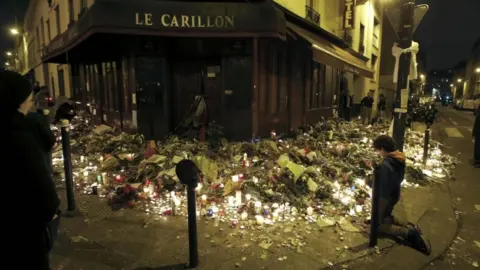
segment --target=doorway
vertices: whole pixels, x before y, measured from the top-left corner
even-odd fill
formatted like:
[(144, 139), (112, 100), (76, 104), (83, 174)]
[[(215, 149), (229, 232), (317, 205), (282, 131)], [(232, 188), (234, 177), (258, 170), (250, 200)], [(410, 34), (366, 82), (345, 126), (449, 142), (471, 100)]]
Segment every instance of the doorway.
[(188, 122), (195, 113), (196, 109), (196, 98), (203, 96), (206, 102), (207, 122), (211, 122), (222, 123), (221, 113), (222, 91), (222, 84), (221, 59), (199, 59), (195, 60), (174, 61), (172, 69), (173, 75), (173, 88), (174, 92), (173, 99), (173, 131), (188, 123)]

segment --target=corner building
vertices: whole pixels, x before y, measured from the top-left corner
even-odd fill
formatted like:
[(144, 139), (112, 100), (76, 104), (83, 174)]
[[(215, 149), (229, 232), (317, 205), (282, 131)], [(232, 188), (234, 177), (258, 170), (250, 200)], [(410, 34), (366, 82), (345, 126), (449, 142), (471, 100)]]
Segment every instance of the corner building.
[[(126, 131), (138, 131), (153, 139), (160, 139), (181, 124), (198, 96), (204, 96), (207, 105), (208, 119), (222, 125), (228, 138), (241, 140), (251, 138), (253, 134), (266, 135), (271, 131), (282, 132), (315, 122), (336, 113), (341, 71), (349, 73), (351, 93), (357, 102), (370, 90), (376, 90), (376, 64), (381, 32), (378, 26), (379, 16), (371, 1), (297, 1), (230, 1), (209, 2), (140, 0), (136, 1), (114, 0), (79, 1), (54, 1), (53, 6), (66, 13), (63, 17), (71, 19), (63, 32), (55, 36), (41, 48), (41, 65), (61, 67), (67, 71), (70, 95), (97, 116), (97, 122), (116, 126)], [(344, 29), (344, 18), (348, 19), (349, 30)]]

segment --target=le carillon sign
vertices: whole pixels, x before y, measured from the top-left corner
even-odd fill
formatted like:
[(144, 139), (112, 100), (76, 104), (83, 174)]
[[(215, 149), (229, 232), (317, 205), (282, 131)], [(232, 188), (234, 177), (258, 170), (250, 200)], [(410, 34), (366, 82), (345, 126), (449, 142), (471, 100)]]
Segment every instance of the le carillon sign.
[(140, 26), (152, 26), (150, 27), (160, 26), (164, 28), (211, 28), (215, 29), (230, 28), (235, 28), (235, 16), (223, 15), (193, 15), (171, 14), (161, 14), (155, 15), (151, 13), (135, 13), (135, 25)]

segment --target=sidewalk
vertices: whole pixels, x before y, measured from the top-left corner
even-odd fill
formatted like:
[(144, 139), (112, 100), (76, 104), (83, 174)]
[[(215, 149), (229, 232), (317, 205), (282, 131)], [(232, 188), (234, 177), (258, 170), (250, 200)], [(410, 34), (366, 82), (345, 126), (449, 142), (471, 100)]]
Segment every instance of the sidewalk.
[[(456, 229), (456, 221), (446, 191), (439, 186), (404, 189), (403, 197), (396, 213), (414, 222), (419, 222), (434, 247), (434, 253), (429, 258), (406, 247), (396, 245), (392, 240), (380, 239), (378, 249), (367, 249), (368, 236), (365, 232), (357, 231), (348, 223), (341, 226), (321, 227), (317, 224), (300, 221), (294, 224), (277, 224), (260, 228), (255, 225), (248, 229), (232, 228), (226, 223), (214, 228), (213, 221), (199, 220), (198, 225), (199, 251), (199, 269), (319, 269), (327, 267), (357, 269), (371, 268), (371, 261), (377, 263), (375, 269), (386, 267), (398, 269), (385, 263), (398, 263), (399, 257), (406, 263), (402, 263), (402, 268), (417, 269), (417, 265), (427, 263), (444, 250), (450, 243)], [(94, 196), (77, 195), (77, 206), (83, 215), (68, 219), (63, 219), (58, 243), (52, 253), (52, 266), (56, 269), (176, 269), (172, 267), (159, 268), (157, 267), (185, 264), (188, 260), (188, 246), (187, 223), (185, 217), (169, 217), (149, 216), (139, 210), (134, 209), (112, 212), (104, 200)], [(60, 195), (64, 196), (64, 190), (59, 190)]]

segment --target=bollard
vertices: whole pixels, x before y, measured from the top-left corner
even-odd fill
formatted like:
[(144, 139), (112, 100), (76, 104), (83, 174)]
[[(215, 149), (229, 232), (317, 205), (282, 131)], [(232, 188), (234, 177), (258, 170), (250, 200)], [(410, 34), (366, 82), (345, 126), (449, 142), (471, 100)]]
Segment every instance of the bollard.
[(430, 137), (430, 129), (427, 125), (427, 127), (425, 131), (424, 143), (423, 152), (423, 164), (426, 164), (428, 156), (429, 145)]
[(64, 169), (65, 175), (66, 190), (67, 200), (67, 213), (73, 213), (76, 209), (74, 194), (73, 180), (72, 173), (72, 168), (71, 151), (70, 147), (69, 126), (69, 121), (62, 118), (61, 125), (62, 148), (63, 150)]
[(380, 220), (379, 211), (380, 198), (379, 189), (380, 180), (378, 176), (378, 172), (375, 168), (374, 175), (374, 176), (372, 188), (372, 204), (370, 225), (369, 246), (373, 247), (377, 245), (378, 237), (378, 232)]
[(198, 267), (198, 243), (196, 217), (196, 196), (195, 189), (197, 186), (199, 177), (198, 176), (199, 170), (193, 161), (185, 159), (176, 164), (176, 173), (181, 183), (187, 186), (187, 196), (188, 216), (189, 258), (189, 262), (186, 266), (187, 269), (192, 269)]

